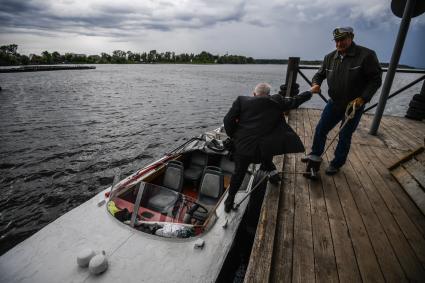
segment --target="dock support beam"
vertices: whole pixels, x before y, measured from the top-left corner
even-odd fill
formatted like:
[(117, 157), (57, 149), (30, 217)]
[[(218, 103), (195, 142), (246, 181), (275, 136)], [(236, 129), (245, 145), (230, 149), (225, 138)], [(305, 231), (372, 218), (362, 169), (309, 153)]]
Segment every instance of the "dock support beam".
[(293, 95), (292, 89), (296, 82), (298, 73), (298, 69), (300, 60), (300, 57), (289, 57), (288, 60), (287, 70), (286, 74), (285, 85), (287, 86), (286, 91), (286, 97), (289, 97)]
[(425, 80), (424, 80), (420, 93), (421, 96), (425, 96)]
[(407, 33), (410, 23), (413, 12), (415, 8), (416, 0), (407, 0), (406, 6), (405, 6), (402, 19), (397, 37), (393, 51), (390, 63), (383, 87), (382, 88), (381, 95), (379, 101), (369, 133), (372, 135), (377, 135), (377, 133), (383, 113), (385, 109), (386, 102), (392, 85), (395, 73), (400, 57), (404, 44)]

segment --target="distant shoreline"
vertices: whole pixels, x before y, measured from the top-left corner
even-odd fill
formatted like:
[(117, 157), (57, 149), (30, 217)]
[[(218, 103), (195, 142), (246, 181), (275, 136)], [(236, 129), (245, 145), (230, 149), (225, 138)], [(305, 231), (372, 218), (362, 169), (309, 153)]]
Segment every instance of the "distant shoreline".
[[(112, 63), (94, 63), (100, 65), (156, 65), (161, 64), (168, 65), (172, 64), (177, 65), (287, 65), (288, 61), (287, 59), (254, 59), (254, 63), (210, 63), (188, 62), (158, 62), (146, 63), (142, 62)], [(93, 63), (57, 63), (48, 64), (42, 63), (44, 64), (18, 65), (0, 65), (0, 74), (2, 69), (6, 69), (6, 67), (14, 67), (14, 69), (28, 67), (39, 67), (46, 66), (44, 67), (53, 66), (67, 66), (71, 65), (74, 66), (89, 65), (93, 65)], [(313, 66), (321, 66), (322, 61), (316, 60), (308, 61), (310, 60), (300, 60), (300, 65)], [(397, 68), (414, 69), (418, 69), (408, 65), (399, 64)], [(380, 63), (381, 67), (388, 69), (389, 63)], [(74, 67), (64, 67), (61, 69), (77, 69)]]
[[(227, 54), (222, 55), (214, 54), (204, 51), (198, 54), (190, 53), (185, 53), (177, 54), (171, 51), (161, 52), (154, 50), (139, 53), (130, 51), (114, 50), (111, 55), (103, 52), (99, 55), (91, 55), (71, 53), (60, 54), (59, 52), (55, 51), (51, 53), (47, 51), (43, 51), (40, 55), (34, 54), (26, 55), (22, 55), (17, 52), (18, 45), (14, 44), (0, 46), (0, 66), (30, 66), (47, 65), (106, 64), (189, 64), (206, 65), (243, 64), (287, 64), (289, 59), (256, 59), (247, 56)], [(319, 66), (322, 64), (322, 60), (300, 60), (300, 65)], [(406, 65), (399, 65), (398, 68), (415, 69), (414, 67)], [(381, 63), (382, 68), (388, 67), (389, 63)]]

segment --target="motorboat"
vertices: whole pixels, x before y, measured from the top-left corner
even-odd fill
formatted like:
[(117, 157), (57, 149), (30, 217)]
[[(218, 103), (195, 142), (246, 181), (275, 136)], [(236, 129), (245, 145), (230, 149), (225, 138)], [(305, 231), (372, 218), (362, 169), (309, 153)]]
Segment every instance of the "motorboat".
[[(227, 137), (222, 127), (188, 140), (160, 158), (121, 180), (117, 176), (112, 185), (99, 193), (89, 200), (60, 217), (0, 257), (0, 282), (194, 282), (215, 282), (232, 247), (239, 226), (246, 211), (251, 190), (255, 189), (264, 179), (264, 174), (257, 165), (251, 164), (241, 187), (236, 195), (235, 201), (239, 208), (228, 213), (224, 213), (224, 203), (234, 165), (224, 144)], [(99, 271), (91, 268), (93, 259), (88, 258), (89, 268), (81, 263), (81, 254), (103, 255), (103, 269)]]

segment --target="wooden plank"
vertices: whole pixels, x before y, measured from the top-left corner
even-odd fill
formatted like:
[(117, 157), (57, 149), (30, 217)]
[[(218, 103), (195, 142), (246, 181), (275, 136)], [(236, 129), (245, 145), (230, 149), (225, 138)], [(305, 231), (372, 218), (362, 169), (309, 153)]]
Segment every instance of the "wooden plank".
[[(373, 169), (369, 166), (367, 170), (358, 165), (354, 165), (353, 167), (372, 204), (389, 240), (400, 263), (409, 281), (420, 281), (420, 278), (425, 278), (425, 271), (405, 237), (396, 221), (378, 192), (373, 181), (377, 181), (369, 175), (369, 170)], [(355, 151), (356, 154), (350, 157), (350, 161), (352, 161), (356, 164), (360, 162), (366, 164), (367, 154), (362, 155)]]
[[(294, 176), (289, 176), (283, 178), (281, 195), (279, 201), (279, 208), (277, 217), (276, 232), (277, 237), (275, 239), (274, 249), (271, 269), (270, 282), (290, 282), (292, 277), (292, 262), (293, 240), (294, 210)], [(295, 158), (285, 156), (286, 160), (284, 162), (284, 171), (291, 170), (295, 170)]]
[(245, 276), (244, 282), (268, 282), (269, 280), (275, 233), (276, 223), (276, 219), (280, 194), (278, 189), (269, 183), (268, 182), (262, 206), (254, 242), (251, 252), (250, 258)]
[(422, 140), (422, 144), (423, 146), (423, 141), (425, 130), (425, 123), (422, 121), (417, 121), (409, 119), (402, 117), (396, 117), (384, 116), (385, 119), (392, 119), (396, 121), (404, 131), (409, 131), (412, 135), (417, 137), (417, 138)]
[(423, 213), (425, 214), (425, 193), (421, 188), (417, 182), (415, 180), (404, 168), (400, 167), (399, 167), (392, 170), (391, 173), (405, 190), (407, 193), (422, 212)]
[[(294, 224), (294, 203), (295, 175), (284, 174), (283, 184), (281, 190), (281, 195), (279, 201), (279, 207), (277, 219), (276, 232), (275, 245), (271, 269), (270, 282), (290, 282), (292, 279), (292, 263)], [(284, 167), (282, 171), (287, 171), (291, 172), (295, 171), (295, 155), (293, 154), (285, 155)], [(296, 120), (297, 110), (294, 110), (289, 113), (288, 123), (296, 130)]]
[(399, 184), (386, 168), (388, 163), (392, 163), (394, 157), (390, 151), (386, 149), (374, 148), (368, 151), (372, 158), (372, 163), (384, 181), (386, 185), (397, 199), (399, 203), (407, 214), (408, 216), (415, 225), (417, 229), (421, 232), (422, 236), (425, 236), (425, 218), (423, 214), (419, 209), (412, 201), (406, 192), (401, 188)]
[(374, 156), (370, 149), (371, 148), (362, 148), (363, 152), (362, 156), (366, 156), (362, 161), (378, 192), (381, 196), (400, 228), (405, 237), (421, 262), (424, 267), (425, 265), (425, 237), (409, 217), (405, 210), (401, 206), (396, 197), (392, 194), (391, 190), (376, 169), (377, 164)]
[[(293, 269), (292, 278), (292, 282), (312, 282), (315, 280), (314, 267), (313, 241), (312, 236), (311, 211), (309, 189), (308, 183), (304, 177), (298, 175), (296, 176), (295, 199), (294, 233)], [(299, 131), (305, 136), (304, 124), (307, 122), (304, 119), (304, 111), (301, 111), (299, 117), (300, 117), (299, 124), (297, 123)], [(304, 167), (298, 159), (296, 162), (296, 171), (302, 171)]]
[(389, 139), (398, 144), (400, 144), (395, 148), (405, 150), (410, 150), (416, 147), (416, 144), (403, 138), (400, 134), (400, 133), (395, 130), (395, 126), (389, 121), (386, 120), (388, 119), (383, 119), (381, 124), (381, 128), (385, 129), (389, 135)]
[[(384, 280), (381, 270), (366, 229), (351, 192), (345, 174), (345, 169), (342, 169), (339, 173), (331, 177), (323, 175), (324, 178), (333, 178), (345, 217), (350, 236), (355, 253), (358, 267), (363, 281), (383, 282)], [(324, 155), (326, 155), (327, 160), (330, 160), (333, 155), (329, 152)], [(336, 145), (332, 146), (334, 150)]]
[[(389, 148), (404, 149), (405, 147), (404, 145), (400, 144), (401, 143), (393, 139), (392, 135), (389, 133), (387, 127), (381, 126), (379, 129), (377, 136), (384, 144), (385, 146)], [(371, 115), (364, 115), (363, 114), (362, 119), (366, 120), (371, 123), (372, 121), (373, 116)]]
[[(355, 157), (356, 153), (358, 147), (354, 146), (351, 149), (350, 160), (344, 165), (344, 172), (352, 194), (366, 229), (381, 270), (386, 281), (391, 282), (406, 282), (407, 280), (403, 271), (397, 259), (390, 243), (385, 233), (383, 226), (378, 218), (376, 204), (372, 205), (370, 198), (367, 193), (367, 191), (373, 188), (373, 184), (365, 182), (364, 180), (360, 181), (363, 177), (356, 174), (356, 169), (359, 170), (366, 171)], [(365, 185), (370, 187), (365, 189)]]
[(412, 159), (408, 161), (402, 164), (402, 165), (411, 176), (413, 176), (423, 189), (425, 189), (425, 166), (423, 166), (420, 162), (415, 159)]
[[(320, 176), (323, 187), (324, 195), (331, 232), (339, 280), (341, 282), (360, 282), (361, 278), (355, 255), (354, 249), (344, 213), (333, 178), (327, 176), (320, 172)], [(309, 112), (311, 121), (314, 121), (316, 125), (320, 115), (320, 111), (310, 109)], [(328, 166), (326, 156), (322, 167)]]
[(397, 130), (402, 133), (405, 137), (414, 141), (419, 145), (423, 145), (424, 133), (425, 129), (422, 130), (424, 131), (420, 131), (420, 127), (417, 126), (419, 125), (412, 125), (410, 122), (411, 120), (405, 118), (399, 117), (385, 117), (385, 119), (392, 119), (397, 126), (398, 126)]
[(425, 152), (423, 152), (415, 156), (415, 159), (419, 161), (422, 165), (423, 166), (425, 167)]
[(394, 168), (399, 166), (400, 164), (405, 162), (422, 152), (424, 151), (424, 147), (420, 147), (410, 152), (404, 156), (399, 160), (387, 168), (390, 170), (394, 169)]
[(387, 117), (384, 119), (382, 119), (382, 124), (390, 131), (394, 138), (398, 139), (400, 141), (405, 144), (407, 148), (411, 149), (415, 148), (419, 145), (420, 145), (418, 140), (416, 137), (412, 138), (408, 138), (408, 133), (404, 127), (399, 127), (399, 126), (395, 121), (395, 119), (391, 119), (391, 117)]
[[(322, 184), (319, 180), (310, 182), (310, 198), (312, 218), (313, 243), (314, 251), (315, 275), (316, 282), (338, 282), (338, 275), (330, 226)], [(314, 132), (313, 128), (316, 124), (314, 118), (309, 116), (309, 110), (304, 111), (306, 117), (305, 130), (306, 135), (305, 142), (305, 146), (311, 146)]]

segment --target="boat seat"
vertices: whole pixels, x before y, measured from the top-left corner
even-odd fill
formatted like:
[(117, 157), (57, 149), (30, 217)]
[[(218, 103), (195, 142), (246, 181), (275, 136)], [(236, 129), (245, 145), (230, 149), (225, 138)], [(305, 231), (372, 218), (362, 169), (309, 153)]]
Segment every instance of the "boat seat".
[(191, 154), (189, 166), (185, 169), (184, 174), (184, 178), (188, 180), (192, 181), (196, 183), (199, 181), (202, 175), (204, 169), (207, 164), (208, 160), (208, 156), (206, 153), (199, 151), (195, 151)]
[(220, 162), (219, 166), (222, 170), (224, 175), (229, 176), (235, 173), (235, 162), (230, 160), (228, 156), (227, 155), (223, 155), (220, 160)]
[(163, 179), (162, 186), (167, 188), (170, 190), (163, 190), (149, 199), (147, 206), (150, 209), (160, 212), (167, 212), (169, 208), (171, 208), (177, 200), (180, 192), (181, 193), (183, 186), (183, 174), (184, 170), (183, 163), (176, 160), (172, 160), (167, 163)]
[(167, 163), (166, 168), (163, 179), (162, 186), (163, 186), (170, 189), (175, 191), (181, 193), (183, 186), (183, 179), (184, 167), (182, 162), (177, 160), (172, 160)]
[(200, 184), (199, 191), (198, 200), (201, 204), (210, 206), (215, 205), (220, 198), (224, 188), (223, 175), (221, 168), (213, 166), (209, 166), (205, 168), (202, 179)]
[[(223, 192), (224, 188), (224, 176), (221, 168), (213, 166), (209, 166), (205, 168), (200, 184), (199, 193), (197, 201), (199, 203), (207, 208), (209, 212), (213, 209), (219, 200)], [(194, 216), (201, 219), (206, 217), (207, 215), (198, 211), (195, 211)]]

